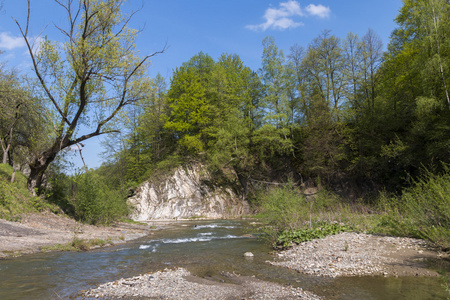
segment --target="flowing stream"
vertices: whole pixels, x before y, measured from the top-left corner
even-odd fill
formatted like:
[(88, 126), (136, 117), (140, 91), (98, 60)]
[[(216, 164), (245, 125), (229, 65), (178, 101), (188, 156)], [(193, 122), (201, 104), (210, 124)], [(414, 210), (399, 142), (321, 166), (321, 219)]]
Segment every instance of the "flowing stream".
[[(180, 222), (164, 224), (150, 235), (138, 240), (121, 245), (87, 252), (72, 252), (44, 253), (0, 261), (0, 299), (79, 299), (79, 292), (106, 282), (173, 267), (184, 267), (194, 274), (214, 280), (225, 280), (220, 274), (222, 270), (238, 274), (254, 276), (261, 279), (301, 287), (327, 299), (442, 299), (446, 299), (446, 295), (438, 278), (411, 277), (389, 278), (380, 277), (328, 278), (319, 278), (305, 275), (283, 268), (269, 265), (264, 261), (271, 260), (270, 249), (266, 244), (245, 234), (241, 221), (221, 220), (217, 221), (200, 221)], [(254, 254), (254, 258), (245, 258), (243, 254), (249, 251)]]

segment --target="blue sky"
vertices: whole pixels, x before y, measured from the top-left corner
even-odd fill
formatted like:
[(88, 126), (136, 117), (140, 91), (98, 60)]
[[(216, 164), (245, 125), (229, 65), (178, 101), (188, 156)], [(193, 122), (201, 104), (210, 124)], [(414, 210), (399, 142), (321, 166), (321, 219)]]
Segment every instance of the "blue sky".
[[(394, 20), (402, 4), (402, 0), (293, 0), (279, 1), (255, 0), (128, 0), (126, 7), (131, 6), (134, 10), (141, 8), (131, 23), (131, 27), (143, 30), (137, 40), (137, 46), (143, 56), (162, 49), (166, 43), (169, 47), (165, 53), (154, 57), (148, 73), (152, 78), (159, 73), (169, 79), (174, 69), (201, 51), (217, 59), (222, 53), (238, 54), (247, 66), (256, 71), (260, 66), (263, 38), (269, 35), (273, 36), (278, 47), (288, 54), (290, 46), (297, 44), (306, 48), (310, 42), (324, 30), (331, 30), (332, 34), (344, 38), (350, 30), (362, 37), (370, 27), (381, 37), (386, 47), (390, 34), (396, 26)], [(3, 6), (0, 16), (0, 49), (3, 53), (0, 57), (0, 62), (6, 62), (8, 67), (14, 67), (24, 73), (29, 73), (31, 67), (24, 43), (20, 37), (20, 32), (12, 17), (23, 24), (26, 20), (27, 0), (0, 0)], [(46, 35), (53, 40), (60, 40), (61, 36), (55, 28), (54, 24), (64, 26), (66, 18), (62, 9), (52, 0), (32, 0), (30, 36), (37, 37)], [(83, 152), (87, 165), (92, 168), (98, 167), (101, 163), (98, 153), (102, 151), (98, 138), (87, 142)], [(80, 167), (81, 160), (77, 158), (73, 161)]]

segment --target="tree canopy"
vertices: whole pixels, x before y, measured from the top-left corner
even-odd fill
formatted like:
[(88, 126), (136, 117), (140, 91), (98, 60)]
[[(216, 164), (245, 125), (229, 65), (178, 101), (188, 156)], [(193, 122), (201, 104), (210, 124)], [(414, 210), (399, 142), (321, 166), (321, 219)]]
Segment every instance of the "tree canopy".
[(36, 112), (36, 119), (45, 118), (49, 120), (46, 126), (50, 139), (44, 139), (28, 154), (31, 171), (29, 189), (39, 186), (44, 172), (59, 152), (94, 136), (122, 132), (106, 141), (110, 160), (98, 170), (132, 185), (149, 177), (156, 170), (188, 160), (202, 160), (214, 170), (233, 169), (244, 187), (253, 180), (265, 181), (291, 176), (300, 181), (312, 180), (323, 184), (368, 187), (384, 187), (395, 190), (407, 184), (425, 168), (438, 172), (450, 161), (450, 106), (448, 93), (450, 54), (447, 36), (450, 30), (449, 3), (443, 0), (405, 0), (396, 20), (397, 25), (384, 52), (383, 42), (374, 30), (370, 29), (361, 37), (351, 32), (341, 38), (330, 31), (323, 31), (307, 45), (293, 45), (286, 53), (277, 46), (275, 38), (268, 36), (262, 40), (261, 69), (251, 70), (237, 54), (223, 53), (216, 59), (201, 51), (174, 70), (170, 78), (149, 78), (145, 71), (146, 63), (155, 53), (141, 57), (133, 45), (139, 33), (127, 26), (134, 13), (124, 14), (121, 0), (56, 1), (69, 18), (66, 25), (57, 27), (63, 38), (63, 43), (44, 39), (39, 52), (34, 51), (28, 36), (28, 24), (18, 26), (29, 48), (38, 84), (32, 90), (24, 88), (19, 79), (2, 72), (1, 84), (2, 109), (0, 113), (3, 157), (18, 159), (10, 149), (37, 140), (31, 125), (21, 117), (21, 108), (26, 105)]

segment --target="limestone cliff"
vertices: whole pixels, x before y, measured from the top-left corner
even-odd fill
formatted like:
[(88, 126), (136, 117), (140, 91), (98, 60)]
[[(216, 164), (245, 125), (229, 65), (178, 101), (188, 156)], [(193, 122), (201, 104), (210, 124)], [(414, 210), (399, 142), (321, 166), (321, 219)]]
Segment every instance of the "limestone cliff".
[(205, 167), (199, 164), (192, 164), (194, 165), (179, 167), (172, 174), (161, 177), (145, 182), (139, 187), (135, 196), (129, 198), (129, 203), (132, 207), (132, 211), (130, 216), (133, 220), (140, 221), (163, 219), (178, 219), (198, 217), (211, 218), (229, 218), (248, 213), (248, 203), (242, 200), (231, 188), (218, 186), (213, 184), (210, 176)]

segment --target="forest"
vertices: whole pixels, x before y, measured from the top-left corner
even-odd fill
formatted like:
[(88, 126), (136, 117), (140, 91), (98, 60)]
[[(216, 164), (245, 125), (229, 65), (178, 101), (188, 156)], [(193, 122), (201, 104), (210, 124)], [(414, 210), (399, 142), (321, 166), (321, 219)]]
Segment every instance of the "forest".
[[(38, 54), (33, 52), (31, 42), (27, 40), (28, 24), (18, 24), (32, 57), (35, 76), (23, 76), (5, 65), (0, 66), (0, 140), (2, 148), (2, 173), (28, 170), (27, 188), (43, 202), (50, 203), (81, 220), (92, 223), (109, 222), (126, 214), (125, 200), (129, 192), (154, 175), (194, 161), (204, 163), (214, 175), (230, 169), (237, 175), (244, 196), (257, 205), (259, 192), (252, 187), (253, 181), (287, 183), (289, 198), (301, 184), (315, 186), (340, 199), (340, 203), (362, 206), (369, 210), (392, 212), (379, 222), (394, 224), (398, 234), (427, 238), (444, 245), (449, 245), (450, 211), (450, 97), (450, 39), (450, 3), (446, 0), (404, 0), (396, 20), (397, 27), (392, 33), (385, 52), (383, 42), (374, 30), (369, 29), (362, 37), (350, 32), (345, 36), (335, 36), (332, 30), (322, 32), (307, 45), (293, 44), (287, 53), (281, 50), (272, 36), (264, 37), (260, 70), (251, 70), (237, 54), (224, 53), (216, 59), (202, 51), (174, 70), (171, 78), (149, 78), (145, 71), (147, 59), (157, 54), (163, 55), (164, 50), (139, 58), (133, 43), (138, 33), (128, 27), (129, 17), (120, 14), (121, 1), (95, 1), (80, 8), (81, 15), (69, 14), (73, 19), (67, 30), (60, 30), (67, 40), (62, 51), (55, 42), (45, 39)], [(72, 149), (81, 149), (83, 141), (101, 134), (104, 138), (104, 164), (97, 169), (83, 169), (70, 176), (65, 158)], [(1, 181), (3, 192), (1, 217), (11, 216), (12, 208), (8, 208), (7, 182)], [(92, 128), (91, 132), (80, 134), (81, 126)], [(68, 14), (74, 8), (66, 5)]]

